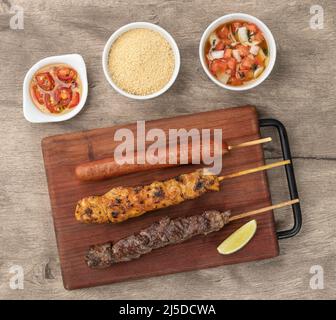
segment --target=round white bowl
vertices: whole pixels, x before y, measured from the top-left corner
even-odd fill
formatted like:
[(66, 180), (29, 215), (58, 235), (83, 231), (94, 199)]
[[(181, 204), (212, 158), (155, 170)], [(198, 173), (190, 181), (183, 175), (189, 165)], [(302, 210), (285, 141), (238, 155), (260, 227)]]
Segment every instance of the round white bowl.
[[(31, 68), (27, 73), (24, 79), (23, 88), (23, 110), (24, 116), (29, 122), (36, 123), (58, 122), (67, 120), (72, 118), (79, 113), (84, 106), (87, 98), (88, 92), (88, 85), (86, 67), (84, 60), (82, 56), (78, 54), (67, 54), (69, 55), (54, 56), (43, 59), (39, 61), (34, 65)], [(34, 74), (40, 69), (50, 64), (67, 64), (74, 68), (78, 73), (80, 77), (82, 84), (82, 92), (80, 101), (78, 105), (72, 110), (64, 114), (59, 115), (49, 114), (43, 112), (38, 109), (35, 105), (32, 99), (30, 92), (30, 84)]]
[[(120, 28), (111, 35), (104, 48), (102, 58), (103, 70), (106, 78), (112, 87), (119, 93), (129, 98), (140, 100), (145, 100), (157, 97), (165, 92), (172, 86), (176, 79), (178, 75), (180, 67), (180, 55), (178, 47), (175, 41), (171, 35), (165, 30), (161, 27), (151, 23), (145, 22), (135, 22), (126, 25)], [(170, 80), (163, 88), (156, 92), (149, 95), (144, 96), (131, 94), (119, 88), (112, 80), (109, 72), (108, 65), (109, 55), (111, 47), (116, 40), (124, 33), (130, 30), (140, 28), (145, 29), (149, 29), (160, 33), (168, 42), (172, 48), (175, 60), (175, 67), (172, 76)]]
[[(274, 38), (271, 32), (267, 26), (261, 21), (255, 17), (247, 14), (241, 13), (233, 13), (220, 17), (210, 24), (204, 32), (201, 39), (199, 47), (199, 55), (202, 66), (205, 72), (211, 80), (219, 86), (223, 88), (228, 89), (234, 91), (240, 91), (247, 90), (253, 88), (257, 86), (261, 83), (268, 77), (272, 70), (275, 63), (276, 57), (276, 46)], [(222, 83), (213, 76), (210, 72), (207, 65), (204, 55), (204, 48), (207, 40), (211, 33), (219, 26), (226, 23), (230, 22), (236, 20), (240, 20), (253, 23), (263, 32), (266, 41), (268, 45), (269, 53), (270, 60), (268, 65), (261, 75), (256, 79), (248, 82), (240, 86), (233, 86)]]

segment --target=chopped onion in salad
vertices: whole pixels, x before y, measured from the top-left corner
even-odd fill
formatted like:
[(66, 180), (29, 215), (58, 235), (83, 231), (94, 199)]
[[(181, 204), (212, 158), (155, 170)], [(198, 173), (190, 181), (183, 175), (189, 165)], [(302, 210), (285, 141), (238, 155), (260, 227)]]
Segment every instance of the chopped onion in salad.
[(246, 27), (242, 27), (238, 29), (238, 38), (241, 43), (249, 42), (248, 33), (247, 34), (247, 29)]
[(263, 50), (259, 50), (258, 53), (258, 55), (257, 55), (260, 60), (263, 61), (265, 60), (267, 56), (265, 54)]
[(231, 41), (231, 46), (236, 46), (238, 42), (237, 41), (233, 33), (232, 34), (232, 29), (230, 25), (229, 29), (229, 33), (228, 37)]
[(209, 39), (210, 45), (213, 49), (219, 41), (219, 39), (215, 32), (214, 32), (210, 35)]
[(258, 46), (252, 46), (250, 49), (250, 53), (254, 55), (257, 55), (259, 51), (260, 47)]
[(254, 78), (256, 78), (261, 75), (262, 72), (264, 71), (264, 67), (259, 66), (254, 72)]
[(225, 84), (227, 84), (227, 82), (228, 82), (230, 78), (230, 74), (229, 74), (225, 72), (226, 73), (220, 73), (217, 75), (217, 79), (221, 82)]
[(219, 50), (221, 51), (212, 51), (211, 54), (212, 58), (215, 59), (220, 59), (224, 57), (224, 50)]
[(236, 62), (241, 62), (241, 60), (242, 60), (240, 55), (239, 50), (233, 50), (232, 53), (233, 57), (238, 61)]

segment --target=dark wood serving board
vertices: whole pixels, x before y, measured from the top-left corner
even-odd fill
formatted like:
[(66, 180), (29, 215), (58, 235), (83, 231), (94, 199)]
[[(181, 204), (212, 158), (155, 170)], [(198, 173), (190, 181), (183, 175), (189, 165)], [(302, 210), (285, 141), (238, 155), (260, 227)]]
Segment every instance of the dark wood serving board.
[[(257, 233), (246, 247), (234, 254), (225, 256), (218, 254), (216, 248), (226, 237), (250, 219), (239, 220), (231, 223), (218, 232), (194, 238), (184, 243), (159, 249), (131, 262), (117, 264), (108, 269), (94, 270), (87, 267), (84, 261), (84, 255), (90, 245), (118, 240), (143, 228), (166, 215), (174, 217), (198, 214), (207, 209), (215, 209), (220, 210), (231, 209), (233, 214), (270, 205), (271, 203), (266, 173), (261, 172), (224, 181), (220, 192), (206, 194), (198, 199), (143, 215), (120, 224), (110, 225), (85, 225), (75, 221), (74, 212), (77, 201), (86, 196), (103, 194), (113, 187), (121, 185), (130, 186), (147, 184), (153, 181), (175, 176), (181, 173), (193, 171), (197, 166), (190, 165), (138, 173), (98, 182), (81, 182), (76, 179), (74, 172), (76, 166), (81, 163), (114, 155), (113, 150), (119, 142), (114, 142), (114, 132), (120, 128), (128, 128), (136, 132), (136, 123), (112, 127), (49, 137), (42, 140), (42, 147), (60, 259), (64, 285), (66, 289), (74, 289), (112, 283), (127, 280), (173, 273), (274, 257), (278, 255), (279, 251), (272, 211), (256, 216), (258, 226)], [(247, 106), (220, 110), (146, 122), (146, 129), (159, 128), (166, 130), (173, 128), (179, 129), (204, 128), (212, 129), (220, 127), (223, 131), (223, 138), (230, 144), (235, 144), (261, 137), (260, 136), (257, 113), (254, 107)], [(235, 150), (223, 157), (223, 175), (264, 164), (262, 145)]]

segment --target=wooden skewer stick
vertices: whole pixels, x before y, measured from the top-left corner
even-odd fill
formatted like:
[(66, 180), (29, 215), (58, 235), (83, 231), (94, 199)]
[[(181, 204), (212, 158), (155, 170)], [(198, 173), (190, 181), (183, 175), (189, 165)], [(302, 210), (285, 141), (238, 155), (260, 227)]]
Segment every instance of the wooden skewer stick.
[(224, 180), (228, 179), (245, 175), (261, 171), (268, 170), (273, 168), (282, 166), (290, 164), (292, 162), (289, 160), (283, 160), (285, 161), (281, 161), (265, 165), (258, 167), (240, 171), (238, 172), (223, 176), (220, 176), (219, 179), (220, 182)]
[(228, 150), (238, 149), (239, 148), (251, 146), (266, 143), (272, 141), (272, 138), (270, 137), (266, 137), (268, 138), (264, 138), (250, 141), (246, 142), (236, 145), (231, 146), (231, 145), (228, 146)]
[(299, 199), (295, 199), (288, 201), (284, 202), (274, 205), (251, 211), (243, 213), (233, 216), (229, 219), (230, 222), (236, 220), (259, 214), (265, 212), (272, 210), (277, 209), (294, 204), (299, 203)]

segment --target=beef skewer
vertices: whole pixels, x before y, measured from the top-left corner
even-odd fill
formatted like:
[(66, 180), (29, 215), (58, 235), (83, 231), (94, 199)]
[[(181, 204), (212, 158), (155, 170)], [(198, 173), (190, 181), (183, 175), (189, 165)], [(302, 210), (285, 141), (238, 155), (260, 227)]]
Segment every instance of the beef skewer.
[(187, 240), (195, 236), (203, 234), (205, 235), (212, 232), (220, 230), (223, 226), (229, 222), (230, 212), (221, 212), (213, 210), (214, 211), (207, 211), (200, 215), (196, 215), (182, 218), (172, 219), (165, 217), (142, 230), (138, 233), (125, 238), (119, 241), (114, 244), (108, 243), (91, 247), (86, 257), (88, 266), (98, 268), (103, 268), (115, 263), (128, 261), (139, 258), (142, 255), (150, 252), (154, 249), (157, 249), (172, 244), (176, 244)]
[[(187, 163), (181, 163), (181, 159), (184, 159), (180, 153), (180, 148), (177, 148), (176, 163), (169, 163), (170, 153), (171, 155), (169, 148), (165, 148), (163, 161), (158, 161), (159, 163), (151, 164), (151, 160), (143, 164), (139, 164), (133, 163), (138, 156), (137, 152), (127, 161), (121, 165), (117, 163), (114, 158), (108, 158), (92, 161), (78, 165), (75, 170), (75, 173), (78, 179), (85, 181), (92, 181), (101, 180), (133, 173), (151, 170), (161, 168), (174, 167), (183, 164), (192, 164), (192, 153), (191, 144), (188, 145), (185, 151), (187, 160)], [(231, 146), (224, 141), (222, 143), (221, 149), (222, 151), (221, 156), (234, 149), (252, 146), (272, 141), (272, 138), (268, 137), (268, 138), (254, 140)], [(142, 151), (139, 151), (141, 158), (145, 159), (146, 152)], [(211, 149), (215, 150), (212, 142)], [(202, 145), (200, 149), (202, 150)]]
[(218, 231), (231, 221), (248, 217), (275, 209), (294, 204), (299, 202), (298, 198), (293, 200), (288, 201), (275, 205), (251, 211), (230, 217), (230, 211), (220, 212), (215, 210), (207, 211), (200, 215), (195, 215), (187, 217), (172, 219), (165, 217), (154, 223), (148, 227), (133, 235), (127, 237), (118, 241), (114, 244), (110, 242), (90, 247), (85, 258), (87, 265), (92, 268), (106, 268), (116, 263), (124, 262), (136, 259), (150, 252), (155, 249), (183, 242), (198, 235), (206, 235), (210, 233)]
[(75, 216), (78, 221), (85, 223), (112, 223), (121, 222), (131, 218), (139, 216), (147, 212), (178, 204), (188, 200), (197, 198), (206, 193), (212, 191), (220, 191), (220, 182), (226, 179), (244, 175), (289, 164), (290, 160), (286, 160), (254, 168), (245, 170), (226, 176), (219, 176), (208, 173), (202, 169), (187, 174), (183, 174), (171, 179), (163, 181), (156, 181), (149, 185), (133, 187), (115, 187), (105, 194), (101, 196), (92, 196), (84, 198), (78, 202), (75, 212)]

